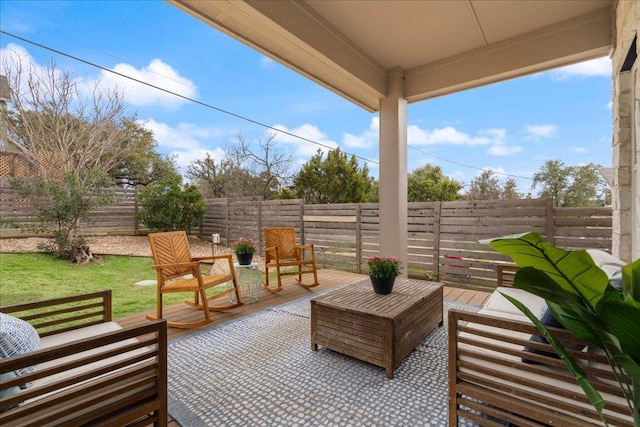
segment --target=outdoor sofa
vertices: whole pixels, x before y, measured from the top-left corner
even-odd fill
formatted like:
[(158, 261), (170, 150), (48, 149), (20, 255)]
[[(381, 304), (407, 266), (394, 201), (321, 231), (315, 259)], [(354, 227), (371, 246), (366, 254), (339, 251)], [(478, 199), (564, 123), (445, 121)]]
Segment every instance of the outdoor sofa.
[(151, 322), (139, 327), (123, 328), (111, 320), (111, 290), (88, 294), (0, 308), (0, 385), (0, 426), (103, 425), (116, 426), (167, 426), (167, 328), (165, 320)]
[[(457, 426), (460, 418), (472, 420), (481, 425), (496, 426), (535, 426), (540, 425), (571, 426), (604, 425), (599, 416), (564, 364), (557, 356), (549, 344), (538, 342), (540, 333), (530, 320), (500, 294), (506, 293), (522, 302), (535, 314), (542, 318), (547, 308), (544, 300), (525, 291), (503, 285), (496, 289), (481, 310), (475, 313), (450, 310), (449, 315), (449, 425)], [(607, 361), (601, 350), (587, 345), (565, 329), (549, 327), (550, 331), (562, 342), (589, 377), (590, 382), (598, 389), (606, 402), (604, 413), (610, 426), (633, 426), (631, 412)], [(616, 265), (598, 265), (611, 276), (621, 264)], [(613, 257), (604, 255), (602, 262), (611, 262)], [(632, 381), (626, 378), (628, 385)]]

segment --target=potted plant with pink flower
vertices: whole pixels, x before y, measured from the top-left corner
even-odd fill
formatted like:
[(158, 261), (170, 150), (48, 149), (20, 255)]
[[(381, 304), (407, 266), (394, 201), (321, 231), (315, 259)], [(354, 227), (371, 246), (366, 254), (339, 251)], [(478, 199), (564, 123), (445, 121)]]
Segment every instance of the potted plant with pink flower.
[(367, 263), (369, 267), (369, 275), (375, 292), (379, 294), (387, 294), (391, 293), (396, 277), (401, 273), (402, 267), (398, 257), (376, 256), (372, 256), (367, 259)]
[(232, 242), (232, 249), (236, 256), (240, 265), (250, 265), (252, 261), (253, 254), (258, 250), (255, 244), (252, 239), (245, 237), (241, 237)]

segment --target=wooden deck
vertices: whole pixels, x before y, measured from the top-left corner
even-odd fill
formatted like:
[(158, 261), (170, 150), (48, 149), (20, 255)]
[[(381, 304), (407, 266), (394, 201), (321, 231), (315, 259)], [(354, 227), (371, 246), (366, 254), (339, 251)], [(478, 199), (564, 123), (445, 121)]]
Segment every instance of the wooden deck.
[[(289, 302), (299, 298), (312, 295), (341, 285), (354, 283), (369, 276), (327, 269), (318, 271), (320, 285), (314, 288), (308, 289), (296, 285), (292, 276), (283, 280), (283, 290), (278, 293), (273, 294), (263, 288), (260, 292), (260, 296), (257, 302), (249, 304), (223, 312), (213, 312), (214, 323), (199, 328), (187, 329), (169, 328), (169, 340), (193, 333), (224, 322), (242, 317), (262, 310), (269, 307)], [(486, 301), (490, 294), (486, 292), (447, 287), (444, 287), (444, 300), (481, 305)], [(164, 307), (164, 316), (169, 319), (187, 322), (198, 320), (202, 318), (202, 312), (183, 303)], [(136, 326), (147, 322), (146, 315), (154, 312), (136, 313), (116, 320), (122, 327)]]
[[(314, 288), (308, 289), (296, 285), (292, 276), (283, 280), (284, 289), (275, 295), (265, 289), (261, 289), (259, 299), (256, 303), (246, 304), (228, 311), (212, 313), (215, 319), (214, 323), (199, 328), (185, 329), (169, 328), (168, 333), (169, 340), (184, 336), (235, 319), (257, 312), (269, 307), (289, 302), (299, 298), (312, 295), (341, 285), (354, 283), (368, 277), (364, 275), (333, 270), (318, 270), (320, 285)], [(444, 301), (450, 301), (480, 305), (484, 304), (490, 295), (486, 292), (444, 287)], [(164, 312), (165, 317), (175, 320), (188, 322), (201, 319), (203, 313), (185, 304), (178, 304), (165, 307)], [(115, 320), (124, 327), (140, 325), (147, 322), (146, 317), (147, 313), (139, 313)], [(169, 427), (179, 427), (178, 423), (170, 417)]]

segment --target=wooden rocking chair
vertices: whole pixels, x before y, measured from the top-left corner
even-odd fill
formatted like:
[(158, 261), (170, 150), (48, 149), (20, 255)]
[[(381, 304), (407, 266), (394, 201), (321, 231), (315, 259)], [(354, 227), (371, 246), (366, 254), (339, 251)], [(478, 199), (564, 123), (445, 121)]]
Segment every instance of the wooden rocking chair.
[[(155, 320), (163, 318), (163, 293), (194, 292), (194, 300), (185, 300), (185, 303), (202, 310), (204, 314), (204, 320), (193, 322), (167, 322), (168, 326), (179, 328), (190, 328), (197, 327), (214, 322), (209, 310), (224, 310), (234, 308), (242, 305), (238, 285), (231, 255), (219, 255), (193, 258), (191, 254), (186, 232), (182, 231), (150, 233), (148, 237), (154, 260), (154, 265), (157, 275), (157, 316), (148, 315), (146, 319)], [(230, 274), (205, 275), (201, 274), (200, 260), (227, 260)], [(205, 290), (220, 285), (226, 284), (231, 281), (234, 287), (228, 287), (223, 291), (208, 298)], [(220, 298), (226, 298), (226, 304), (213, 305), (212, 301)], [(228, 295), (233, 291), (236, 303), (230, 303)]]
[[(265, 245), (265, 280), (262, 285), (272, 293), (279, 292), (282, 288), (281, 276), (292, 275), (297, 275), (296, 283), (301, 286), (308, 288), (319, 286), (314, 248), (312, 244), (300, 245), (297, 244), (294, 227), (264, 227)], [(275, 268), (277, 275), (277, 287), (270, 286), (269, 281), (269, 268)], [(313, 273), (313, 283), (307, 284), (302, 282), (302, 274)], [(305, 259), (305, 251), (309, 253)], [(298, 267), (290, 270), (289, 267)]]

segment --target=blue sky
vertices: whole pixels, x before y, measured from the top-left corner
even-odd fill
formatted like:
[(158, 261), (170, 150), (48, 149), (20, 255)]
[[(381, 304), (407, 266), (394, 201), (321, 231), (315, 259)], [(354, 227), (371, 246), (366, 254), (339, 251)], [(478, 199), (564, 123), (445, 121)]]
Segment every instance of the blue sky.
[[(163, 1), (21, 1), (1, 0), (0, 5), (0, 28), (4, 31), (233, 113), (370, 160), (369, 167), (371, 176), (378, 176), (378, 115), (366, 111)], [(409, 171), (429, 163), (440, 166), (445, 174), (468, 184), (483, 168), (492, 168), (503, 179), (513, 175), (521, 192), (530, 192), (532, 175), (548, 160), (559, 160), (569, 166), (594, 162), (610, 168), (612, 128), (610, 62), (608, 57), (408, 105), (408, 165)], [(181, 168), (208, 153), (219, 160), (227, 145), (241, 134), (249, 141), (265, 137), (269, 129), (122, 78), (4, 34), (0, 34), (0, 57), (2, 62), (17, 53), (43, 68), (53, 59), (58, 68), (69, 70), (85, 81), (118, 86), (131, 110), (154, 134), (162, 153), (175, 155)], [(298, 168), (320, 147), (279, 132), (275, 138), (281, 149), (292, 152)]]

